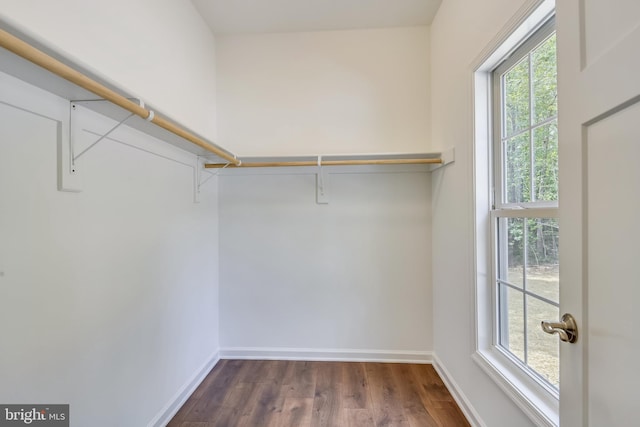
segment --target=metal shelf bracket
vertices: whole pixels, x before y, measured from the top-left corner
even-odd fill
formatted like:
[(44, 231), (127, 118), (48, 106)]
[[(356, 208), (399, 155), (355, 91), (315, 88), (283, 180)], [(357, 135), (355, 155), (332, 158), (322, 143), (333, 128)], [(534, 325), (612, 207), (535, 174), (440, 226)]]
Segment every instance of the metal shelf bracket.
[(431, 165), (430, 167), (430, 171), (433, 171), (443, 167), (454, 162), (455, 160), (455, 148), (453, 147), (441, 152), (440, 157), (442, 161), (440, 164)]
[(73, 102), (69, 102), (68, 112), (62, 125), (62, 133), (58, 140), (58, 187), (59, 191), (72, 192), (81, 192), (83, 187), (82, 182), (82, 177), (78, 170), (75, 166), (73, 146), (76, 136), (77, 129), (75, 129), (74, 124), (75, 106)]
[[(80, 170), (77, 161), (84, 155), (124, 124), (136, 114), (131, 113), (106, 132), (100, 135), (97, 139), (82, 150), (78, 149), (79, 134), (82, 129), (78, 125), (79, 120), (77, 119), (79, 103), (98, 102), (110, 102), (103, 99), (96, 99), (94, 100), (73, 100), (69, 101), (69, 114), (63, 129), (63, 134), (60, 139), (59, 154), (58, 158), (59, 168), (58, 186), (60, 191), (78, 192), (82, 191), (82, 182)], [(144, 104), (141, 100), (135, 99), (142, 107)]]
[(322, 165), (322, 157), (320, 154), (317, 159), (318, 170), (316, 176), (316, 200), (317, 204), (329, 204), (328, 189), (328, 174), (326, 170)]
[(197, 155), (194, 170), (194, 203), (200, 203), (200, 196), (201, 188), (208, 182), (213, 178), (218, 175), (219, 171), (215, 172), (215, 173), (207, 171), (204, 166), (208, 159), (198, 156)]
[[(73, 137), (70, 142), (71, 145), (72, 163), (73, 168), (77, 170), (76, 161), (99, 143), (124, 124), (132, 117), (136, 115), (134, 113), (130, 113), (110, 129), (104, 133), (95, 141), (78, 153), (76, 153), (75, 141)], [(72, 123), (73, 123), (75, 114), (77, 110), (78, 103), (100, 102), (105, 103), (110, 102), (103, 99), (96, 99), (94, 100), (81, 100), (83, 101), (74, 100), (70, 101), (70, 127), (73, 128)], [(133, 101), (137, 101), (140, 106), (144, 108), (145, 106), (144, 102), (140, 99), (136, 98), (127, 98)], [(151, 109), (149, 118), (154, 118), (154, 113)]]

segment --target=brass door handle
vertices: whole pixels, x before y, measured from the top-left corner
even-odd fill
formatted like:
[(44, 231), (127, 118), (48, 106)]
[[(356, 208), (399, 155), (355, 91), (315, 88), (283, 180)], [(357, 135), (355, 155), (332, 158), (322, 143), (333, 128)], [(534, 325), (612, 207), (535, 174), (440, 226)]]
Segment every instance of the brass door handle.
[(557, 333), (563, 342), (576, 343), (578, 336), (578, 331), (577, 324), (574, 318), (571, 314), (567, 313), (562, 316), (561, 322), (556, 322), (542, 321), (541, 324), (543, 331), (549, 334), (553, 334)]

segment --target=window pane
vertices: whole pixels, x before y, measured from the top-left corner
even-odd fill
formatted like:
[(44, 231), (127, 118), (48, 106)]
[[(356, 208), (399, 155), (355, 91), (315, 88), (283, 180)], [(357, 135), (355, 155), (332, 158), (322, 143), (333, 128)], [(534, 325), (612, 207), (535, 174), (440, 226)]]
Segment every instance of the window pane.
[(538, 123), (557, 114), (557, 95), (556, 38), (554, 34), (538, 47), (532, 54), (532, 59), (534, 110), (534, 123)]
[(513, 289), (504, 285), (500, 285), (501, 299), (502, 302), (500, 316), (500, 344), (524, 362), (525, 358), (524, 351), (525, 342), (524, 337), (524, 326), (523, 293)]
[(555, 302), (559, 302), (559, 263), (558, 259), (559, 243), (559, 232), (557, 219), (541, 218), (527, 219), (527, 266), (526, 270), (527, 280), (526, 284), (527, 290)]
[(529, 79), (529, 56), (526, 56), (523, 60), (512, 68), (502, 76), (504, 95), (503, 135), (507, 137), (527, 128), (530, 126), (530, 99), (529, 94), (530, 90)]
[(534, 129), (535, 175), (535, 201), (558, 201), (558, 143), (557, 120), (548, 124)]
[(540, 322), (544, 320), (558, 321), (559, 317), (559, 309), (552, 305), (539, 300), (531, 296), (527, 296), (527, 359), (528, 365), (553, 385), (559, 387), (559, 338), (555, 335), (550, 335), (541, 330)]
[(501, 244), (498, 250), (500, 253), (498, 279), (507, 282), (520, 288), (523, 288), (524, 280), (524, 242), (525, 238), (524, 233), (524, 218), (499, 218), (499, 233), (501, 237)]
[(507, 203), (522, 203), (530, 201), (531, 187), (531, 172), (530, 167), (531, 163), (530, 148), (530, 133), (526, 132), (504, 142), (505, 186), (505, 199)]

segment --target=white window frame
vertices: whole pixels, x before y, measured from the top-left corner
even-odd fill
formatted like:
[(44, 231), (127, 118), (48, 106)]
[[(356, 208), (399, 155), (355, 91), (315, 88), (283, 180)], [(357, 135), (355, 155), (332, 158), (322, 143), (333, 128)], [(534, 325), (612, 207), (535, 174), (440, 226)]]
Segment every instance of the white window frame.
[[(495, 215), (492, 211), (494, 182), (492, 169), (495, 159), (493, 152), (493, 134), (494, 118), (492, 112), (492, 71), (506, 58), (525, 42), (554, 15), (555, 0), (529, 0), (473, 64), (474, 122), (474, 214), (476, 298), (476, 351), (472, 357), (479, 365), (500, 387), (538, 426), (557, 426), (559, 422), (559, 399), (557, 390), (547, 384), (530, 371), (523, 369), (511, 354), (496, 345), (498, 341), (496, 291), (493, 262), (495, 253), (492, 236), (494, 232)], [(536, 208), (535, 216), (555, 217), (557, 213), (554, 206)]]

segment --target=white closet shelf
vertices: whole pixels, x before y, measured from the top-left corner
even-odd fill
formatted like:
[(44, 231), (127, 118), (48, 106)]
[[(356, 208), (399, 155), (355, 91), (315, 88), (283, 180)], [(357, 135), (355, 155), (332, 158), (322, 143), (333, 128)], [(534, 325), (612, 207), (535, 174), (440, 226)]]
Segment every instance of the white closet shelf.
[(455, 159), (453, 149), (442, 152), (429, 153), (328, 155), (319, 156), (315, 155), (288, 157), (269, 157), (247, 156), (239, 158), (231, 152), (212, 142), (161, 114), (99, 74), (58, 53), (45, 42), (0, 19), (0, 71), (13, 76), (77, 104), (120, 122), (128, 115), (133, 115), (127, 122), (128, 126), (207, 159), (206, 168), (247, 167), (328, 166), (355, 165), (381, 165), (430, 164), (434, 168), (450, 163)]

